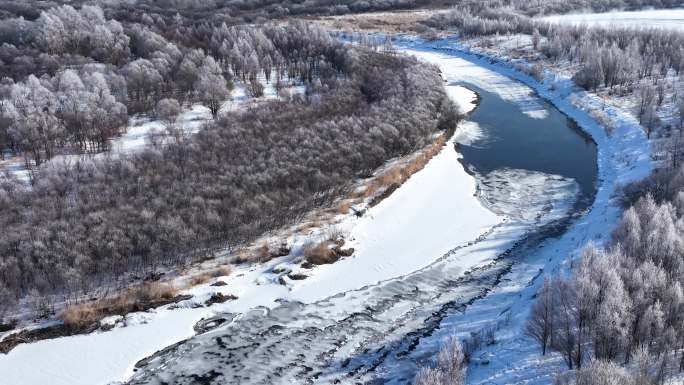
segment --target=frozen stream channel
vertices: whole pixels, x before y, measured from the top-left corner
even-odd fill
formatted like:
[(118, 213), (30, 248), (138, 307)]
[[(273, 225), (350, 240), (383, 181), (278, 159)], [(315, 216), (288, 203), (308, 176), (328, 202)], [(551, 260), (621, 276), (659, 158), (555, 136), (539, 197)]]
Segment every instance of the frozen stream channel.
[[(345, 280), (355, 281), (350, 275), (374, 274), (363, 269), (363, 261), (343, 260), (293, 288), (291, 294), (280, 296), (276, 306), (260, 306), (237, 313), (228, 311), (216, 314), (217, 319), (226, 321), (223, 325), (193, 337), (145, 360), (130, 380), (131, 384), (265, 384), (320, 383), (410, 382), (418, 365), (423, 364), (438, 344), (430, 342), (437, 336), (462, 327), (453, 318), (483, 300), (511, 274), (545, 239), (558, 236), (590, 206), (594, 198), (597, 170), (596, 145), (558, 111), (533, 94), (531, 89), (509, 78), (460, 58), (428, 49), (405, 51), (440, 67), (448, 88), (464, 85), (480, 94), (480, 105), (449, 145), (426, 168), (411, 178), (420, 179), (436, 168), (433, 162), (448, 162), (454, 170), (463, 167), (477, 177), (477, 194), (493, 215), (490, 226), (467, 242), (454, 241), (451, 247), (438, 255), (420, 255), (434, 250), (417, 247), (412, 269), (361, 287), (344, 287)], [(459, 231), (466, 231), (469, 221), (477, 223), (478, 217), (469, 218), (466, 213), (444, 211)], [(418, 235), (431, 224), (419, 222), (421, 206), (416, 208), (415, 221), (401, 221), (401, 212), (396, 215), (401, 226), (414, 226)], [(379, 206), (396, 204), (398, 198), (411, 207), (411, 196), (404, 197), (400, 191), (413, 188), (409, 182)], [(320, 299), (309, 281), (325, 292), (327, 286), (336, 286), (331, 280), (339, 280), (343, 290)], [(387, 261), (368, 267), (380, 269), (386, 263), (391, 272), (394, 254), (404, 255), (398, 250), (373, 258)], [(406, 234), (412, 231), (389, 227), (386, 231)], [(424, 238), (417, 236), (409, 241), (419, 245)], [(462, 156), (458, 164), (457, 147)]]

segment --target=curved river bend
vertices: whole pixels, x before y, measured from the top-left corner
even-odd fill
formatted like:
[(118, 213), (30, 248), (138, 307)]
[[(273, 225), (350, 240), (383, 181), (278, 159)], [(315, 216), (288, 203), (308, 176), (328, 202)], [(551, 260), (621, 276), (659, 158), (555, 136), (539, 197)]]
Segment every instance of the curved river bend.
[[(507, 221), (471, 243), (458, 246), (422, 269), (401, 277), (349, 291), (309, 304), (283, 301), (273, 309), (257, 308), (233, 318), (234, 314), (222, 315), (231, 322), (189, 339), (146, 360), (131, 380), (131, 384), (197, 384), (386, 383), (409, 383), (418, 367), (426, 362), (436, 349), (435, 336), (467, 326), (452, 316), (462, 314), (504, 280), (510, 280), (512, 266), (526, 263), (526, 258), (543, 240), (559, 235), (592, 204), (597, 172), (595, 144), (561, 113), (531, 93), (530, 89), (509, 79), (502, 79), (462, 60), (451, 67), (433, 52), (406, 51), (441, 66), (448, 87), (463, 84), (480, 95), (480, 103), (455, 138), (463, 166), (477, 177), (479, 196), (492, 211), (506, 216)], [(471, 253), (494, 252), (489, 262), (464, 271), (461, 261)]]

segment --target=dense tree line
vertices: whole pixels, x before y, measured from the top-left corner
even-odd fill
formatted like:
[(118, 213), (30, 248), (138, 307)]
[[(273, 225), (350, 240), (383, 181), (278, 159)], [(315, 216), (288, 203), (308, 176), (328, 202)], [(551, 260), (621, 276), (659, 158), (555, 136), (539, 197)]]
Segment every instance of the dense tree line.
[[(427, 21), (426, 25), (439, 29), (456, 28), (464, 37), (484, 37), (497, 35), (523, 34), (531, 36), (533, 48), (541, 55), (541, 59), (553, 63), (563, 63), (574, 72), (573, 80), (578, 85), (590, 91), (603, 90), (620, 97), (632, 95), (636, 103), (636, 114), (649, 137), (658, 128), (662, 126), (659, 116), (669, 90), (672, 100), (666, 100), (679, 106), (683, 103), (667, 76), (678, 78), (684, 67), (684, 36), (677, 32), (659, 28), (623, 28), (577, 25), (557, 25), (524, 16), (510, 9), (493, 8), (474, 6), (463, 12), (454, 12), (437, 15)], [(665, 128), (682, 130), (681, 118), (680, 123)], [(676, 114), (684, 111), (677, 107)], [(665, 135), (675, 135), (666, 131)]]
[[(321, 30), (299, 23), (293, 23), (286, 29), (271, 25), (258, 28), (202, 25), (177, 25), (175, 29), (163, 29), (136, 23), (123, 23), (105, 18), (102, 9), (96, 6), (85, 6), (79, 9), (67, 5), (45, 10), (33, 22), (18, 18), (4, 21), (0, 33), (6, 42), (0, 45), (0, 147), (26, 155), (27, 166), (38, 165), (60, 152), (99, 152), (107, 149), (109, 140), (125, 128), (128, 114), (139, 112), (151, 113), (159, 101), (166, 98), (176, 99), (180, 103), (199, 102), (207, 106), (215, 116), (224, 102), (229, 99), (235, 76), (248, 85), (251, 96), (260, 96), (264, 89), (256, 75), (263, 74), (269, 83), (274, 76), (277, 89), (287, 80), (312, 84), (315, 78), (338, 72), (347, 64), (340, 44), (333, 44), (331, 37)], [(162, 35), (183, 36), (181, 44)]]
[(510, 3), (514, 8), (528, 15), (561, 14), (580, 11), (606, 12), (616, 10), (636, 10), (646, 8), (670, 8), (682, 6), (680, 0), (512, 0)]
[(57, 148), (62, 148), (69, 144), (77, 146), (81, 152), (106, 150), (109, 138), (119, 133), (120, 129), (126, 125), (128, 118), (126, 107), (112, 95), (107, 78), (114, 76), (117, 82), (122, 80), (118, 75), (99, 72), (97, 67), (84, 67), (82, 75), (73, 70), (67, 69), (52, 77), (37, 78), (31, 74), (24, 82), (12, 84), (11, 79), (6, 82), (0, 92), (5, 98), (0, 103), (0, 114), (4, 118), (0, 130), (0, 144), (4, 144), (16, 152), (23, 151), (30, 155), (38, 167), (44, 159), (50, 159)]
[[(684, 67), (684, 36), (677, 32), (659, 28), (624, 28), (578, 25), (558, 25), (527, 17), (508, 9), (473, 7), (469, 10), (439, 14), (426, 21), (426, 25), (442, 29), (455, 28), (464, 36), (469, 37), (515, 34), (525, 34), (537, 37), (535, 47), (553, 61), (565, 61), (578, 64), (582, 67), (575, 77), (579, 85), (594, 91), (599, 86), (612, 87), (629, 85), (654, 76), (663, 76), (671, 69), (678, 75)], [(544, 42), (540, 41), (539, 37), (545, 37)]]
[[(217, 247), (231, 247), (294, 220), (311, 208), (335, 197), (354, 178), (366, 174), (391, 157), (408, 153), (426, 144), (432, 134), (440, 128), (453, 127), (457, 118), (453, 106), (445, 94), (437, 70), (412, 59), (357, 49), (342, 48), (338, 43), (331, 43), (337, 48), (330, 51), (343, 56), (339, 69), (330, 63), (322, 67), (310, 95), (288, 102), (274, 102), (243, 113), (231, 114), (217, 120), (190, 138), (180, 136), (174, 141), (130, 157), (79, 162), (70, 165), (50, 164), (40, 170), (31, 190), (6, 180), (0, 186), (0, 272), (1, 291), (16, 297), (31, 292), (36, 295), (60, 294), (75, 295), (107, 282), (120, 281), (132, 274), (142, 277), (163, 265), (182, 263), (205, 256)], [(174, 103), (164, 101), (162, 110), (174, 112)]]
[[(335, 198), (356, 177), (366, 175), (386, 160), (424, 146), (436, 130), (452, 128), (459, 116), (444, 92), (437, 71), (409, 59), (361, 48), (351, 50), (319, 28), (299, 21), (281, 25), (243, 26), (188, 20), (187, 15), (167, 19), (153, 15), (119, 17), (116, 2), (108, 2), (101, 7), (75, 4), (47, 7), (33, 14), (23, 6), (5, 9), (18, 11), (0, 24), (0, 154), (8, 150), (25, 156), (27, 167), (35, 167), (30, 188), (6, 175), (0, 176), (0, 298), (0, 315), (27, 294), (41, 304), (63, 294), (69, 298), (112, 283), (125, 285), (131, 277), (142, 278), (160, 268), (205, 257), (218, 248), (231, 247), (290, 222), (311, 209)], [(107, 151), (111, 138), (123, 132), (130, 114), (138, 112), (153, 114), (163, 121), (172, 136), (147, 150), (133, 155), (61, 162), (45, 162), (58, 153)], [(235, 83), (243, 83), (252, 97), (263, 92), (262, 81), (275, 83), (276, 90), (293, 81), (306, 85), (306, 93), (223, 116), (217, 114)], [(174, 120), (188, 102), (200, 102), (208, 107), (216, 118), (195, 136), (184, 135)]]

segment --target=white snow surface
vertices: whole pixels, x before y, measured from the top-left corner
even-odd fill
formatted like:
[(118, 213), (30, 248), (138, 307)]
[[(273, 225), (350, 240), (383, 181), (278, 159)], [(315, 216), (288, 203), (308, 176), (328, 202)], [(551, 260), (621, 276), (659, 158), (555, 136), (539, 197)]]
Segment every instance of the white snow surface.
[(163, 310), (133, 315), (139, 322), (116, 328), (109, 332), (95, 332), (90, 334), (42, 341), (36, 344), (23, 344), (16, 347), (9, 355), (0, 357), (0, 383), (10, 385), (37, 384), (102, 384), (125, 378), (133, 373), (133, 366), (138, 359), (152, 354), (160, 348), (194, 335), (193, 326), (204, 315), (195, 309), (177, 309), (172, 311)]
[[(432, 263), (446, 251), (467, 244), (486, 232), (492, 234), (474, 248), (467, 247), (458, 250), (464, 270), (491, 260), (525, 233), (526, 220), (508, 218), (490, 211), (477, 199), (475, 179), (463, 170), (453, 146), (447, 145), (439, 154), (388, 198), (357, 219), (351, 215), (342, 220), (340, 226), (349, 233), (348, 245), (357, 248), (355, 256), (307, 272), (308, 278), (302, 281), (287, 281), (288, 285), (280, 285), (271, 269), (276, 266), (299, 268), (287, 257), (276, 259), (264, 264), (237, 268), (226, 280), (228, 286), (210, 287), (208, 283), (189, 290), (196, 297), (182, 304), (184, 308), (172, 310), (167, 306), (148, 313), (132, 314), (127, 327), (119, 323), (113, 330), (22, 345), (0, 358), (0, 377), (5, 383), (20, 385), (44, 384), (95, 385), (124, 380), (131, 375), (134, 363), (156, 351), (192, 335), (192, 326), (200, 319), (219, 312), (244, 312), (259, 306), (274, 307), (280, 298), (307, 302), (320, 300), (344, 291), (402, 276)], [(530, 88), (510, 78), (515, 78), (531, 86), (560, 109), (574, 117), (596, 140), (599, 150), (599, 170), (601, 182), (593, 209), (560, 239), (547, 241), (548, 245), (529, 263), (519, 265), (508, 280), (467, 311), (471, 319), (457, 321), (459, 332), (465, 333), (487, 322), (501, 318), (501, 310), (514, 307), (516, 315), (500, 338), (505, 342), (492, 347), (493, 354), (502, 355), (493, 364), (472, 369), (469, 377), (476, 383), (508, 383), (513, 377), (506, 374), (510, 367), (521, 368), (534, 357), (533, 345), (518, 332), (535, 286), (527, 287), (529, 281), (546, 263), (561, 264), (568, 253), (590, 239), (604, 239), (620, 210), (611, 200), (616, 184), (646, 175), (650, 169), (648, 143), (632, 117), (620, 111), (607, 110), (611, 117), (622, 123), (611, 139), (588, 116), (571, 105), (560, 91), (550, 91), (547, 84), (542, 85), (504, 65), (491, 64), (461, 51), (462, 47), (445, 44), (414, 41), (412, 53), (441, 67), (448, 82), (467, 81), (516, 103), (529, 116), (543, 116), (547, 113), (542, 103), (532, 95)], [(239, 299), (207, 308), (190, 308), (191, 302), (202, 303), (213, 292), (236, 294)], [(455, 332), (444, 326), (441, 333), (421, 342), (418, 354), (434, 348), (442, 334)], [(598, 103), (595, 97), (583, 93), (585, 103)], [(525, 177), (552, 180), (553, 176), (532, 176)], [(559, 195), (560, 204), (567, 204), (567, 198)], [(305, 240), (294, 240), (301, 245)], [(526, 190), (518, 189), (523, 196)]]
[(467, 82), (490, 92), (494, 92), (506, 101), (516, 103), (523, 113), (533, 118), (544, 118), (549, 114), (541, 100), (535, 96), (530, 88), (519, 82), (513, 81), (508, 77), (499, 73), (458, 57), (433, 50), (403, 50), (399, 50), (414, 55), (421, 59), (439, 66), (442, 71), (442, 76), (449, 82)]
[(626, 11), (616, 11), (604, 13), (582, 13), (559, 15), (549, 15), (540, 19), (555, 23), (578, 25), (620, 26), (627, 27), (646, 28), (653, 27), (677, 30), (684, 30), (684, 9), (664, 9), (652, 10)]
[(477, 101), (478, 97), (475, 92), (465, 87), (461, 86), (447, 85), (445, 88), (447, 94), (455, 103), (458, 107), (461, 114), (466, 114), (474, 110), (477, 106)]

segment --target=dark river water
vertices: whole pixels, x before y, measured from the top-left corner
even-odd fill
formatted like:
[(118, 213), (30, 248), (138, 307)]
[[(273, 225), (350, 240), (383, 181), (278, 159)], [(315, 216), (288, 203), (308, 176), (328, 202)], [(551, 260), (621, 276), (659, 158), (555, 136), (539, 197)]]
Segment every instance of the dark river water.
[(462, 153), (465, 168), (484, 176), (492, 171), (504, 168), (521, 169), (558, 175), (572, 179), (579, 185), (580, 190), (576, 208), (581, 209), (586, 208), (593, 201), (597, 172), (597, 155), (595, 142), (578, 127), (574, 121), (543, 100), (538, 100), (547, 112), (543, 118), (530, 117), (522, 111), (520, 106), (512, 102), (504, 100), (498, 95), (467, 83), (456, 83), (475, 91), (480, 97), (480, 103), (467, 119), (477, 123), (484, 133), (484, 137), (469, 144), (461, 144), (457, 150)]

